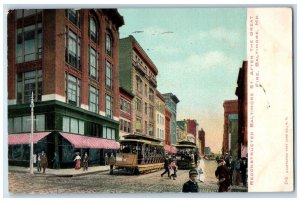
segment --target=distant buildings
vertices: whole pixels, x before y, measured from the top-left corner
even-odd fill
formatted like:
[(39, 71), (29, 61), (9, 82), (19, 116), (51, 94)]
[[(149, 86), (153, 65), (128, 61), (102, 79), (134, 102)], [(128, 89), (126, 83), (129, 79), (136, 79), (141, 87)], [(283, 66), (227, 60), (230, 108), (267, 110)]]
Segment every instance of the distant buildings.
[(176, 125), (177, 107), (178, 102), (179, 104), (179, 99), (174, 94), (170, 93), (165, 93), (167, 94), (162, 94), (165, 100), (166, 107), (169, 111), (171, 113), (170, 122), (170, 133), (171, 145), (175, 145), (177, 141), (176, 133), (176, 129), (177, 123)]
[(230, 153), (229, 144), (229, 115), (236, 114), (238, 114), (238, 101), (236, 100), (226, 100), (228, 101), (224, 101), (223, 105), (224, 109), (224, 126), (223, 141), (223, 145), (222, 152), (223, 154), (228, 153)]
[(157, 91), (156, 90), (155, 97), (156, 95), (155, 104), (155, 119), (156, 117), (155, 123), (156, 137), (164, 142), (165, 138), (165, 104), (165, 100), (161, 94)]
[(203, 129), (202, 127), (200, 131), (198, 131), (200, 143), (200, 154), (203, 155), (206, 153), (204, 152), (205, 146), (205, 131)]

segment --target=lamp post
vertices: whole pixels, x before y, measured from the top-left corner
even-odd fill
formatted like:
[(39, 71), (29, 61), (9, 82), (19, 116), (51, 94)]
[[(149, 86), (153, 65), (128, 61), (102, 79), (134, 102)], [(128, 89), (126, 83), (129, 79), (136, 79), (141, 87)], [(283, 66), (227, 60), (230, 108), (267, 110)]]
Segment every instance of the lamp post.
[(33, 93), (32, 91), (31, 102), (30, 106), (31, 108), (31, 126), (30, 141), (30, 173), (33, 174), (33, 127), (34, 121), (33, 123), (34, 119), (34, 100)]

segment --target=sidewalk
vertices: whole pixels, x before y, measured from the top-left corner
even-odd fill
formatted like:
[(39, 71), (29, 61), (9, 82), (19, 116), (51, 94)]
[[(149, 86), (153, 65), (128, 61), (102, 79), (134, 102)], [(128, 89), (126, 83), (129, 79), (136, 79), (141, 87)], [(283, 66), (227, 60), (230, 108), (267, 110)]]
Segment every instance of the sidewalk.
[[(109, 165), (105, 166), (95, 166), (89, 167), (87, 171), (83, 171), (83, 167), (79, 170), (75, 170), (74, 168), (60, 169), (55, 169), (47, 168), (45, 173), (39, 172), (38, 172), (36, 167), (34, 167), (34, 175), (46, 175), (50, 176), (69, 177), (78, 176), (91, 174), (103, 172), (109, 172)], [(30, 173), (30, 168), (28, 167), (12, 166), (8, 166), (8, 170), (11, 172), (19, 172)]]

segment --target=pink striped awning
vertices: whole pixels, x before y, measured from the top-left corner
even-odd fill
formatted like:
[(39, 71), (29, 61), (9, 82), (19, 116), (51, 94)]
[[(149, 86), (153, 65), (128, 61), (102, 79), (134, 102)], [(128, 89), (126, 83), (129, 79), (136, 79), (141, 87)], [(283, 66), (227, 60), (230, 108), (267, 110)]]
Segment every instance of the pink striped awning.
[(113, 140), (106, 139), (94, 137), (90, 137), (81, 135), (66, 133), (60, 133), (61, 135), (71, 143), (74, 148), (85, 148), (104, 149), (119, 149), (120, 147), (119, 143)]
[(176, 153), (176, 148), (172, 146), (168, 145), (165, 145), (164, 148), (166, 152), (174, 154)]
[[(18, 134), (9, 134), (8, 137), (8, 144), (11, 145), (26, 144), (30, 144), (30, 133), (22, 133)], [(35, 144), (42, 139), (47, 136), (51, 132), (41, 132), (39, 133), (33, 133), (33, 143)]]

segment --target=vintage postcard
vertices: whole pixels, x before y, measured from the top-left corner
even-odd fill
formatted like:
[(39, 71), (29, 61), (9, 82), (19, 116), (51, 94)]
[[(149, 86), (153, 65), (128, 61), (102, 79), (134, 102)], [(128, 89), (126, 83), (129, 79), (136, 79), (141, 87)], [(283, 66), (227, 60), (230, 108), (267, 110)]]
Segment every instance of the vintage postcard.
[(106, 8), (71, 7), (52, 9), (35, 6), (28, 8), (6, 5), (6, 42), (7, 99), (7, 113), (4, 143), (8, 152), (5, 161), (7, 181), (6, 197), (31, 196), (62, 196), (66, 194), (97, 194), (112, 197), (116, 194), (153, 194), (178, 197), (195, 196), (193, 192), (222, 194), (219, 192), (293, 192), (295, 184), (294, 173), (294, 127), (293, 104), (294, 65), (293, 60), (293, 7), (200, 7)]

